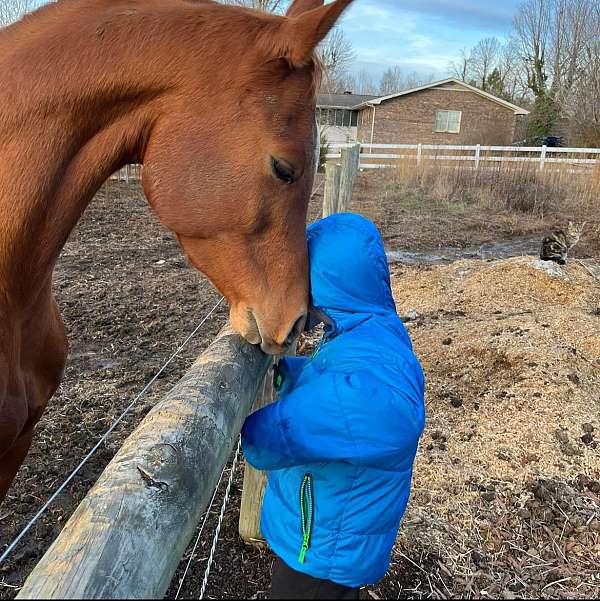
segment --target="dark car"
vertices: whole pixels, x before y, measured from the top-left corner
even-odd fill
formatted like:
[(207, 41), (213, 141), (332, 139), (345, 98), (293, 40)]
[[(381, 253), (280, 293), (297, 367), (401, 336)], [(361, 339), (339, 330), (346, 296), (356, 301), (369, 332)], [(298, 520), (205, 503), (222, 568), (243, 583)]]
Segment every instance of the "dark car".
[(564, 141), (562, 137), (556, 136), (544, 136), (540, 138), (541, 144), (550, 147), (559, 147), (564, 146)]
[(536, 136), (529, 139), (520, 141), (515, 143), (515, 146), (536, 146), (559, 147), (564, 147), (564, 139), (559, 136), (548, 135), (546, 136)]

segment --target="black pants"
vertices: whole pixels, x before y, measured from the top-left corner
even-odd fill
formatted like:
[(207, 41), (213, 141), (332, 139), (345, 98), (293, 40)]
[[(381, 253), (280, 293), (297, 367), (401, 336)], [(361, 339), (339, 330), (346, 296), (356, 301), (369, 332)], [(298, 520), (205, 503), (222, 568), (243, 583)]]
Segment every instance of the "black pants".
[(308, 599), (339, 600), (359, 600), (359, 589), (348, 588), (328, 580), (317, 579), (289, 568), (281, 559), (276, 558), (273, 569), (270, 599)]

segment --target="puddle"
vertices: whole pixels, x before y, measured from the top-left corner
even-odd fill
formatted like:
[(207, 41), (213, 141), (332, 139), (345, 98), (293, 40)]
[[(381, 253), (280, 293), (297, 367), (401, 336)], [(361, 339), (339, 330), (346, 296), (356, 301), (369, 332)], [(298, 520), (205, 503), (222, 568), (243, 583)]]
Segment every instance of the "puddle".
[(463, 248), (455, 247), (443, 247), (429, 251), (417, 252), (394, 250), (386, 251), (389, 263), (402, 263), (410, 265), (427, 265), (442, 264), (464, 259), (499, 259), (527, 255), (535, 255), (539, 253), (540, 239), (522, 239), (507, 241), (486, 243), (480, 246)]

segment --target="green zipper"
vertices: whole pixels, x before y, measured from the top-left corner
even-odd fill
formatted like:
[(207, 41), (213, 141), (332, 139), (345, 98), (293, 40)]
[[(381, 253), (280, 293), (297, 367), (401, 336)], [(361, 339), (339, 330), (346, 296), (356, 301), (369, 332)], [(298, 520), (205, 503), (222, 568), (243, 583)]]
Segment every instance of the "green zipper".
[(298, 560), (300, 564), (304, 564), (307, 551), (310, 549), (313, 524), (314, 506), (313, 499), (312, 476), (308, 474), (303, 477), (300, 489), (300, 504), (302, 532), (302, 545)]

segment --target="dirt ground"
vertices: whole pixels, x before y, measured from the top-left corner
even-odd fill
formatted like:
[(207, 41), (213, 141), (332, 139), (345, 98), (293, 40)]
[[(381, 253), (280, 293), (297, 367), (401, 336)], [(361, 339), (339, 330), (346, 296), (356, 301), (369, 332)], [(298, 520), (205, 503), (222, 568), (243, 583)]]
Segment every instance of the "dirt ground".
[[(600, 241), (595, 233), (584, 238), (573, 254), (576, 259), (565, 268), (549, 271), (529, 257), (495, 260), (469, 259), (430, 265), (397, 263), (392, 268), (396, 300), (427, 374), (428, 423), (416, 464), (414, 492), (387, 578), (364, 593), (365, 598), (517, 597), (584, 598), (600, 595), (600, 375), (600, 271), (592, 258), (600, 256)], [(35, 444), (6, 501), (0, 507), (0, 550), (6, 546), (219, 297), (206, 281), (185, 263), (175, 241), (150, 213), (137, 186), (112, 181), (98, 194), (62, 253), (54, 284), (69, 334), (71, 348), (65, 380), (36, 431)], [(446, 249), (475, 249), (489, 242), (522, 241), (533, 244), (549, 229), (571, 216), (558, 213), (537, 217), (476, 208), (427, 206), (394, 200), (382, 194), (377, 175), (360, 176), (351, 209), (372, 218), (381, 228), (389, 250), (445, 254)], [(61, 496), (0, 571), (0, 598), (11, 598), (129, 432), (209, 342), (227, 317), (223, 306)], [(238, 468), (207, 590), (208, 598), (263, 598), (268, 590), (271, 554), (242, 544), (236, 532), (242, 472)], [(182, 599), (198, 596), (218, 510), (219, 495), (181, 592)], [(318, 192), (311, 206), (311, 220), (317, 217), (322, 200)], [(173, 597), (183, 569), (183, 563), (168, 594)]]
[[(565, 268), (551, 268), (530, 257), (494, 261), (461, 261), (431, 268), (397, 266), (394, 270), (394, 291), (399, 311), (404, 318), (428, 378), (428, 423), (415, 467), (414, 494), (398, 546), (407, 555), (419, 550), (440, 557), (446, 569), (434, 585), (441, 594), (497, 598), (528, 597), (597, 598), (600, 593), (600, 396), (600, 267), (596, 262), (572, 263)], [(452, 584), (444, 582), (451, 574)]]

